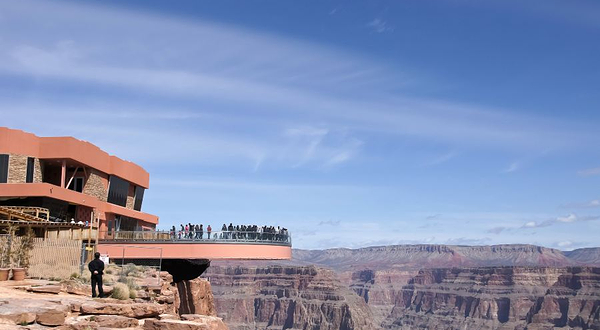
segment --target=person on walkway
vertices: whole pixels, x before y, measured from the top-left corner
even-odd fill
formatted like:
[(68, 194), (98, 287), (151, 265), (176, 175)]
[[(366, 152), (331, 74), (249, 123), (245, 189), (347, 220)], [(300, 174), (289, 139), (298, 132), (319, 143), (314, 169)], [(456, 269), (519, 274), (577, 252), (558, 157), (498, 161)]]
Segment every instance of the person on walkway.
[(203, 224), (200, 224), (199, 229), (199, 238), (202, 239), (203, 239), (203, 232), (204, 234)]
[(211, 237), (211, 235), (212, 229), (210, 225), (207, 226), (207, 231), (208, 239), (212, 238)]
[(100, 258), (100, 253), (96, 252), (94, 256), (95, 258), (88, 264), (88, 268), (91, 274), (92, 297), (95, 298), (96, 296), (96, 285), (98, 288), (98, 297), (101, 298), (104, 296), (102, 281), (102, 277), (104, 268), (104, 262)]

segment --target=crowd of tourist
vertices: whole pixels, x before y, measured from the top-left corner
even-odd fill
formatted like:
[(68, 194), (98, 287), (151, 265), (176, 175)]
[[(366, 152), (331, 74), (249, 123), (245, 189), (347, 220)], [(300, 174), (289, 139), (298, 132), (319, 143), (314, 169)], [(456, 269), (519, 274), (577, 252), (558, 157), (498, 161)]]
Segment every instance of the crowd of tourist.
[(205, 229), (202, 224), (195, 224), (189, 223), (187, 224), (180, 224), (178, 230), (174, 225), (170, 230), (170, 235), (172, 239), (183, 240), (223, 239), (224, 240), (230, 239), (253, 240), (278, 241), (288, 241), (288, 230), (282, 227), (249, 225), (238, 225), (234, 226), (231, 222), (229, 225), (223, 224), (221, 231), (213, 233), (212, 227), (209, 224)]

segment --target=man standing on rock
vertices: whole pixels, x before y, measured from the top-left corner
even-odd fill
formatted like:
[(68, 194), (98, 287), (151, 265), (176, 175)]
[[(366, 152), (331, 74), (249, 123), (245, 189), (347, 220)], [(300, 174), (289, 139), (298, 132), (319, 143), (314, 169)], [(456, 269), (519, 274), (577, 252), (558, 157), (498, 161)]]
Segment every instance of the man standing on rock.
[(102, 278), (104, 267), (104, 262), (100, 258), (100, 253), (96, 252), (94, 256), (96, 258), (88, 264), (88, 268), (91, 274), (92, 298), (96, 297), (96, 284), (98, 287), (98, 298), (102, 298), (104, 295), (102, 284)]

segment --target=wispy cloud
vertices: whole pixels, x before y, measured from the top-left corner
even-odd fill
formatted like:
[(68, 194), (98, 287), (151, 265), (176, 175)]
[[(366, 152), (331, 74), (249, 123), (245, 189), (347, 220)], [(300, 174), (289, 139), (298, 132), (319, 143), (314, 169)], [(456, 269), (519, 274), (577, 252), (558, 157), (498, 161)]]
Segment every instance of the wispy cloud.
[(506, 173), (511, 173), (516, 171), (520, 169), (521, 165), (520, 162), (516, 161), (514, 161), (506, 168), (501, 172)]
[(552, 243), (552, 247), (554, 247), (563, 250), (572, 250), (578, 248), (589, 246), (589, 242), (580, 241), (566, 240), (563, 240)]
[(560, 207), (565, 208), (593, 208), (600, 207), (600, 199), (593, 199), (595, 200), (591, 200), (584, 202), (574, 202), (565, 204)]
[(462, 238), (458, 238), (448, 239), (445, 243), (445, 244), (452, 245), (487, 245), (491, 239), (486, 237), (484, 238), (470, 238), (460, 237)]
[(499, 226), (490, 229), (485, 232), (495, 234), (497, 235), (501, 233), (507, 229), (507, 228), (503, 226)]
[(389, 25), (386, 21), (379, 18), (376, 18), (366, 24), (366, 26), (377, 33), (392, 32), (394, 31), (394, 28)]
[(600, 175), (600, 167), (596, 167), (598, 168), (594, 168), (586, 169), (578, 171), (578, 174), (581, 176), (593, 176)]
[(458, 153), (454, 151), (450, 151), (448, 152), (443, 154), (426, 163), (427, 166), (434, 166), (442, 164), (447, 162), (454, 158), (458, 155)]
[(551, 219), (539, 222), (533, 221), (526, 222), (521, 228), (537, 228), (548, 227), (556, 224), (565, 223), (571, 223), (580, 222), (600, 220), (600, 216), (578, 216), (574, 214), (568, 214), (570, 215), (558, 217), (554, 219)]
[[(328, 122), (350, 130), (395, 136), (405, 136), (464, 146), (528, 149), (543, 145), (558, 148), (567, 144), (582, 145), (591, 141), (577, 124), (553, 122), (542, 118), (511, 114), (482, 106), (427, 99), (415, 99), (396, 92), (392, 94), (380, 92), (396, 88), (407, 80), (406, 75), (379, 62), (366, 59), (326, 46), (209, 22), (192, 23), (167, 17), (157, 17), (87, 5), (25, 1), (1, 3), (10, 19), (0, 22), (2, 30), (16, 30), (2, 41), (0, 56), (0, 72), (79, 85), (84, 84), (158, 98), (175, 98), (197, 102), (200, 108), (210, 107), (217, 103), (229, 109), (242, 107), (247, 111), (284, 119), (299, 117)], [(23, 43), (17, 28), (24, 20), (31, 24), (44, 24), (38, 18), (49, 16), (67, 23), (68, 28), (52, 24), (47, 33)], [(340, 163), (352, 157), (353, 152), (342, 152), (331, 159), (330, 164)], [(168, 37), (171, 47), (165, 49), (160, 42)], [(97, 36), (104, 34), (113, 36), (109, 43)], [(385, 22), (380, 20), (372, 22), (380, 31)], [(89, 30), (95, 26), (104, 26), (101, 31)], [(105, 21), (112, 21), (107, 28)]]
[(329, 220), (325, 221), (322, 221), (318, 223), (319, 226), (323, 226), (325, 225), (330, 226), (334, 226), (334, 227), (339, 225), (341, 221), (339, 220)]

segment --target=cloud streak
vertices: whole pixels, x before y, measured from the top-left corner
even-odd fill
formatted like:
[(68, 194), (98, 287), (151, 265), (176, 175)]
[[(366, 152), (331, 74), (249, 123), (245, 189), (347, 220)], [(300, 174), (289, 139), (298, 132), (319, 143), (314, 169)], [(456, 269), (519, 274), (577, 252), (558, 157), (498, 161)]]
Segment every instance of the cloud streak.
[(598, 168), (591, 168), (578, 171), (578, 174), (581, 176), (587, 177), (588, 176), (595, 176), (600, 175), (600, 167), (596, 167)]
[(592, 221), (599, 220), (600, 216), (586, 216), (580, 217), (574, 214), (569, 214), (569, 215), (556, 218), (539, 222), (533, 221), (526, 222), (521, 228), (527, 229), (536, 228), (540, 228), (552, 226), (556, 224), (565, 223), (570, 223)]

